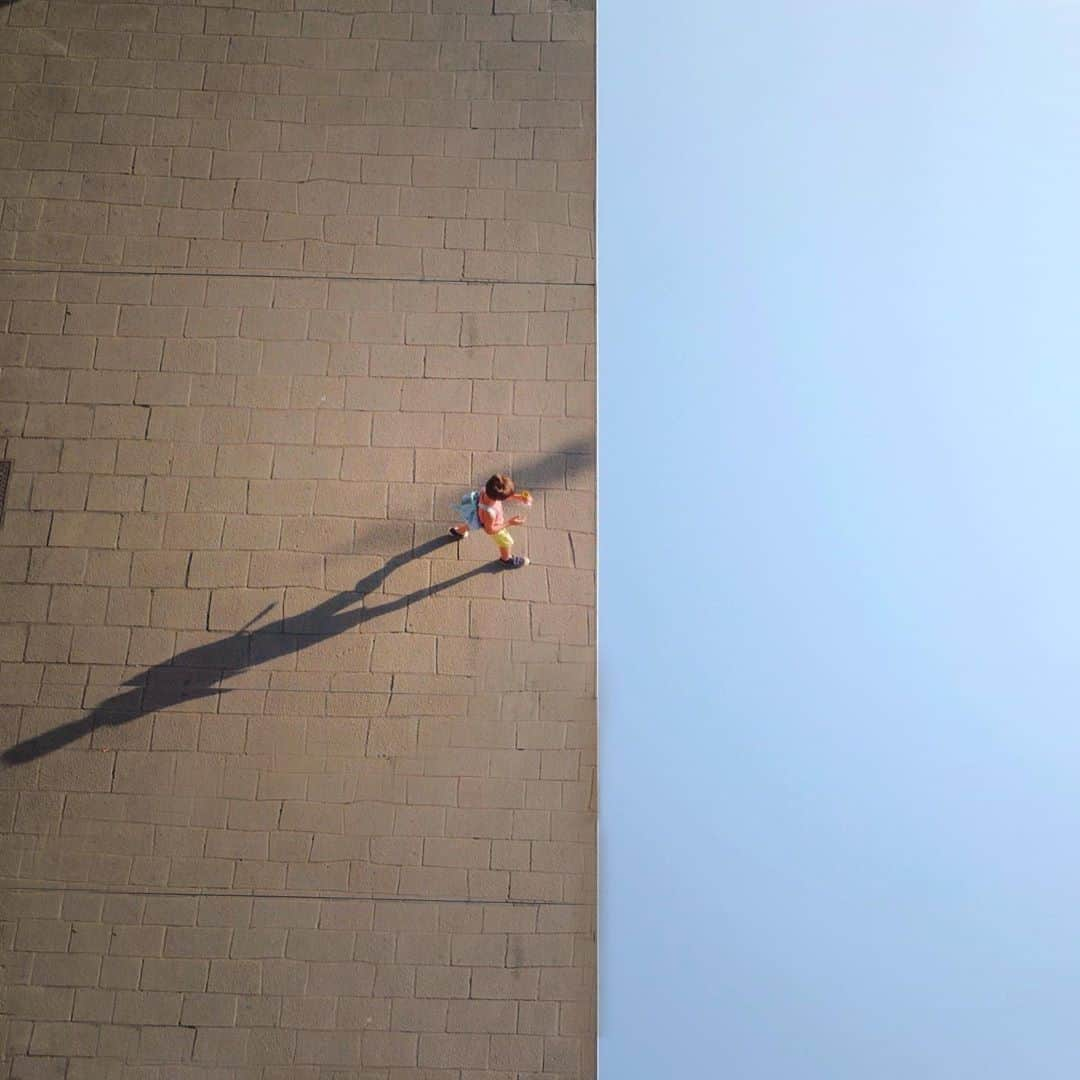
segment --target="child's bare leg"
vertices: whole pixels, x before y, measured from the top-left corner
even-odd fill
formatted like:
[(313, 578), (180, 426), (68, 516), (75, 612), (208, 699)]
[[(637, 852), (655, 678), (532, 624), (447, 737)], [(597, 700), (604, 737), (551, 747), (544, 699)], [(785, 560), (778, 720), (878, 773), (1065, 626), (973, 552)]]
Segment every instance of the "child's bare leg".
[(513, 541), (508, 532), (504, 531), (496, 536), (496, 542), (498, 547), (501, 563), (507, 567), (519, 568), (528, 564), (529, 560), (523, 556), (513, 556), (512, 551)]
[(507, 529), (504, 528), (491, 536), (495, 540), (501, 561), (508, 562), (512, 559), (512, 549), (513, 541), (512, 537)]

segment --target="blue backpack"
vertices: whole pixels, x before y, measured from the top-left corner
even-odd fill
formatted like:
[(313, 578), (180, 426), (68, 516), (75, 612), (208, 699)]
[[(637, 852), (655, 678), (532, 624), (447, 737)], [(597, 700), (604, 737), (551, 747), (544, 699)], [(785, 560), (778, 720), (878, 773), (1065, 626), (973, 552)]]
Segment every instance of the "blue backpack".
[(474, 490), (462, 496), (455, 508), (458, 515), (470, 529), (482, 529), (483, 527), (478, 511), (479, 505), (480, 491)]

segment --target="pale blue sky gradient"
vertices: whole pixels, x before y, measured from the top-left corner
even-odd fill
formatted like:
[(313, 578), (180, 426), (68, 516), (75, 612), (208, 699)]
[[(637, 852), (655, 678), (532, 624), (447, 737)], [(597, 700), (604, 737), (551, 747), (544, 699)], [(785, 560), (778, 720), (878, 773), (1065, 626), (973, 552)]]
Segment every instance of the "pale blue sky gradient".
[(683, 2), (666, 6), (625, 0), (600, 4), (600, 265), (602, 1080), (1071, 1080), (1080, 1074), (1080, 480), (1080, 3)]

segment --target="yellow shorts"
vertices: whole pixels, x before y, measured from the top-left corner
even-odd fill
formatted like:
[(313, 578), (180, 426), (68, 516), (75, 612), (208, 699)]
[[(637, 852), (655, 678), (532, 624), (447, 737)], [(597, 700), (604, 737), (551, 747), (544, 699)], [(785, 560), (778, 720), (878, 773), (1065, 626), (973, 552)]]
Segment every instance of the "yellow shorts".
[(509, 530), (505, 528), (495, 533), (489, 534), (498, 547), (503, 548), (508, 548), (513, 546), (514, 542)]

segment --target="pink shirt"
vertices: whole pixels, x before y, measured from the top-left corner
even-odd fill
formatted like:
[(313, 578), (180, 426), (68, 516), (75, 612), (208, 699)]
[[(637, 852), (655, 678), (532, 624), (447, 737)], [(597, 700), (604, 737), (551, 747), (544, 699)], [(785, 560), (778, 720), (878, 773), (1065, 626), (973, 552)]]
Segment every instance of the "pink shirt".
[[(506, 519), (503, 510), (503, 503), (499, 501), (486, 502), (487, 495), (481, 495), (477, 506), (486, 515), (488, 523), (494, 531), (498, 531), (506, 527)], [(483, 516), (480, 521), (484, 523)]]

